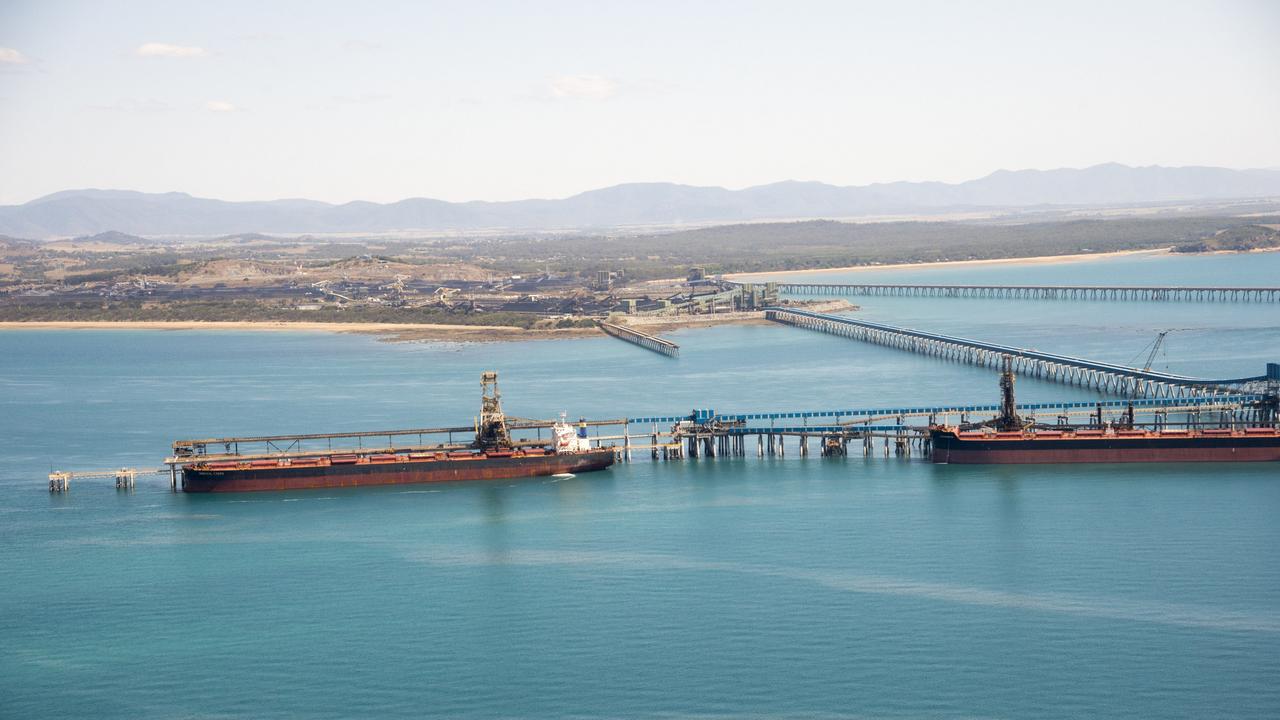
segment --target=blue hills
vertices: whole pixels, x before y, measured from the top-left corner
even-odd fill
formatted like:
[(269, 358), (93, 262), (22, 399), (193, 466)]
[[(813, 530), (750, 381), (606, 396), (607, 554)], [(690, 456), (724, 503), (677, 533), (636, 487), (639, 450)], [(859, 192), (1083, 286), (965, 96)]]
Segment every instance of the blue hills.
[(124, 190), (64, 190), (20, 205), (0, 206), (0, 235), (33, 238), (78, 236), (114, 231), (144, 236), (186, 235), (211, 236), (241, 233), (341, 233), (502, 229), (514, 230), (619, 228), (624, 226), (696, 224), (776, 219), (839, 218), (883, 214), (924, 214), (971, 209), (1008, 209), (1050, 206), (1099, 206), (1280, 197), (1280, 169), (1238, 170), (1210, 167), (1133, 167), (1111, 163), (1080, 169), (998, 171), (982, 178), (960, 183), (901, 182), (845, 187), (816, 182), (787, 181), (737, 190), (666, 183), (631, 183), (594, 190), (561, 199), (455, 203), (426, 198), (411, 198), (391, 203), (354, 202), (334, 204), (302, 199), (236, 202), (194, 197), (182, 192), (148, 193)]

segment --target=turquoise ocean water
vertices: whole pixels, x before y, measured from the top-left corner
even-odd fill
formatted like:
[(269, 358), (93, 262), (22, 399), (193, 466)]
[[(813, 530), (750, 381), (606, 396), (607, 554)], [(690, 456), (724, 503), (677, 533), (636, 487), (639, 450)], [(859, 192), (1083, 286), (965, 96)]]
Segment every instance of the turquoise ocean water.
[[(776, 325), (674, 332), (683, 357), (673, 361), (609, 338), (482, 345), (385, 343), (369, 337), (309, 333), (0, 331), (0, 718), (571, 717), (1277, 717), (1280, 704), (1280, 466), (1193, 466), (935, 467), (918, 459), (755, 458), (651, 464), (647, 459), (566, 480), (223, 496), (171, 495), (165, 478), (146, 479), (130, 494), (87, 480), (62, 497), (45, 491), (49, 469), (154, 465), (178, 437), (349, 430), (468, 422), (476, 410), (480, 370), (499, 370), (508, 411), (522, 416), (676, 414), (700, 407), (723, 411), (995, 401), (993, 372)], [(1155, 367), (1208, 376), (1256, 374), (1280, 356), (1280, 309), (1275, 305), (853, 298), (870, 319), (1120, 362), (1137, 361), (1158, 330), (1176, 327)], [(1143, 257), (1046, 265), (887, 270), (856, 274), (888, 281), (1275, 285), (1280, 254), (1197, 258)], [(1019, 379), (1022, 401), (1095, 397), (1091, 392)]]

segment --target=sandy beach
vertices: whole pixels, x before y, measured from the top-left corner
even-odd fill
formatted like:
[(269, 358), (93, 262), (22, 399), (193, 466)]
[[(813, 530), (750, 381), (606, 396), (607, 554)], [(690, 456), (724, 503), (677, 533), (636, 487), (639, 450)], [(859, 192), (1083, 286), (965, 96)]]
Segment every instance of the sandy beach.
[(549, 339), (596, 334), (595, 328), (578, 328), (558, 330), (529, 330), (507, 326), (395, 323), (326, 323), (322, 322), (240, 321), (48, 321), (19, 322), (0, 322), (0, 330), (145, 330), (168, 331), (201, 330), (248, 331), (330, 332), (384, 335), (393, 340), (439, 340), (476, 342), (510, 340)]
[(1170, 254), (1172, 248), (1158, 248), (1100, 253), (1087, 253), (1064, 255), (948, 261), (917, 263), (904, 263), (854, 266), (830, 268), (725, 274), (726, 279), (738, 281), (750, 281), (755, 279), (782, 276), (790, 276), (902, 269), (918, 269), (959, 266), (1004, 265), (1038, 265), (1103, 260), (1135, 256), (1153, 256)]
[[(507, 326), (428, 324), (218, 321), (40, 321), (24, 322), (2, 321), (0, 330), (67, 330), (232, 331), (307, 332), (346, 333), (376, 335), (387, 341), (400, 342), (425, 341), (452, 342), (500, 342), (560, 339), (595, 336), (602, 334), (596, 327), (529, 330)], [(762, 313), (725, 313), (717, 315), (654, 319), (619, 316), (618, 321), (625, 325), (650, 326), (646, 330), (662, 330), (730, 324), (764, 323)]]
[[(251, 321), (0, 321), (0, 330), (59, 330), (250, 331), (350, 333), (378, 335), (389, 341), (497, 342), (506, 341), (549, 340), (600, 335), (601, 331), (596, 327), (528, 330), (512, 326), (391, 323), (348, 323)], [(687, 316), (616, 316), (615, 321), (622, 324), (656, 331), (730, 324), (764, 323), (763, 313), (756, 311)], [(857, 308), (842, 299), (817, 303), (804, 303), (805, 308), (826, 312), (844, 311)]]

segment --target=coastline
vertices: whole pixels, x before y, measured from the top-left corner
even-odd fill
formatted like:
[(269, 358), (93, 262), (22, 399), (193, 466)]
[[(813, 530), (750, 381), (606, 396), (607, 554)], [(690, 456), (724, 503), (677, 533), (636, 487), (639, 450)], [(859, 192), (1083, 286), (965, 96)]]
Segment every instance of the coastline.
[[(494, 342), (562, 339), (599, 336), (599, 328), (527, 329), (512, 326), (429, 323), (404, 323), (283, 321), (0, 321), (0, 332), (16, 330), (55, 330), (246, 331), (349, 333), (379, 336), (384, 341)], [(1039, 265), (1098, 261), (1128, 257), (1150, 257), (1180, 255), (1168, 247), (1110, 252), (1061, 255), (854, 266), (835, 268), (784, 270), (725, 274), (724, 278), (740, 282), (754, 282), (776, 276), (800, 276), (885, 270), (994, 265)], [(633, 316), (620, 318), (622, 324), (657, 332), (730, 324), (760, 324), (766, 322), (759, 313), (739, 312), (692, 316)], [(1260, 248), (1247, 251), (1215, 251), (1184, 254), (1188, 257), (1280, 252), (1280, 248)], [(858, 310), (857, 306), (818, 309), (826, 313)], [(642, 284), (684, 282), (676, 280), (646, 280)]]
[(0, 331), (9, 330), (141, 330), (164, 331), (201, 330), (346, 333), (384, 335), (391, 340), (416, 340), (483, 341), (549, 339), (596, 334), (595, 328), (575, 328), (551, 330), (530, 330), (509, 326), (396, 323), (344, 323), (264, 321), (0, 321)]
[[(602, 332), (596, 327), (530, 330), (509, 326), (395, 323), (345, 323), (266, 321), (0, 321), (0, 332), (12, 330), (100, 330), (306, 332), (343, 333), (376, 335), (387, 341), (499, 342), (560, 339), (602, 336)], [(647, 330), (662, 331), (733, 324), (761, 324), (767, 322), (760, 311), (687, 316), (622, 316), (616, 319), (620, 324)], [(856, 310), (857, 306), (840, 299), (810, 304), (820, 311), (830, 312)]]
[(876, 271), (883, 270), (916, 269), (992, 265), (1038, 265), (1113, 259), (1123, 257), (1168, 255), (1172, 254), (1172, 247), (1162, 248), (1117, 251), (1100, 253), (1077, 253), (1079, 254), (967, 260), (955, 260), (914, 263), (901, 263), (792, 270), (733, 273), (724, 275), (725, 279), (735, 281), (769, 277), (784, 276)]

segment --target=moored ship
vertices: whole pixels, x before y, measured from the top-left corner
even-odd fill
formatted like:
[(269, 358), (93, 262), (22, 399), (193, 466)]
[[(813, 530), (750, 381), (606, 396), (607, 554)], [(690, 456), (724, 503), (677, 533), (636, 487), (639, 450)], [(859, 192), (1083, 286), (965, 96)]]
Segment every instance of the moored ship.
[(1186, 462), (1251, 462), (1280, 461), (1280, 432), (1276, 427), (1275, 398), (1271, 398), (1261, 415), (1269, 421), (1253, 426), (1143, 429), (1135, 426), (1132, 405), (1122, 421), (1107, 424), (1103, 422), (1100, 409), (1095, 423), (1087, 426), (1038, 426), (1017, 415), (1013, 392), (1014, 378), (1007, 362), (1001, 377), (1002, 400), (1000, 416), (987, 423), (959, 426), (936, 425), (929, 428), (932, 462), (942, 464), (1012, 464)]
[[(264, 457), (230, 454), (195, 458), (180, 464), (183, 491), (197, 493), (263, 491), (510, 479), (602, 470), (614, 464), (613, 448), (592, 448), (583, 422), (576, 431), (562, 418), (551, 425), (551, 442), (513, 440), (498, 396), (496, 372), (482, 375), (482, 412), (475, 425), (475, 440), (467, 447), (415, 447), (343, 452), (283, 452)], [(180, 456), (194, 448), (204, 450), (204, 441), (175, 442), (175, 455)], [(288, 436), (296, 439), (310, 436)]]

